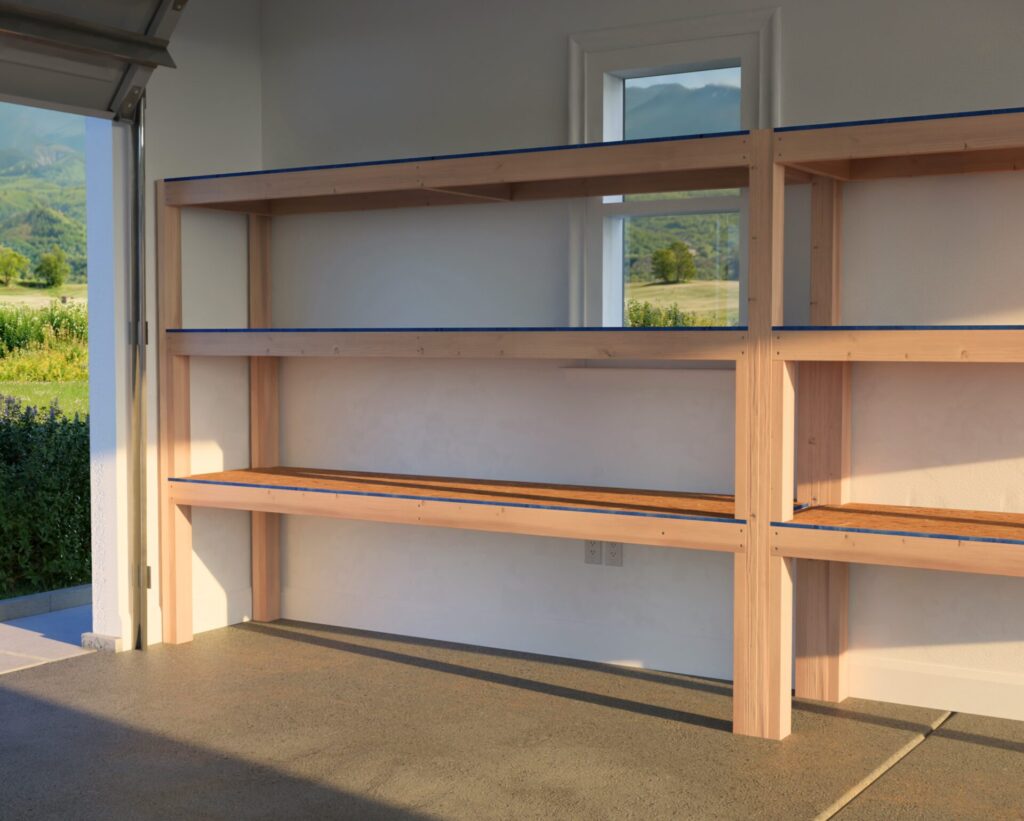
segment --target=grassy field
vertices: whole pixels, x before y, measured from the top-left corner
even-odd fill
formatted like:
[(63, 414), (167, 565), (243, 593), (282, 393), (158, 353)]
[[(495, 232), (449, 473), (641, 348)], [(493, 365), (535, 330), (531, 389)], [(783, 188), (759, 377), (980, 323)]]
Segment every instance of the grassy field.
[(739, 282), (732, 280), (718, 280), (708, 281), (696, 280), (685, 283), (668, 284), (664, 283), (635, 283), (627, 282), (625, 288), (625, 298), (649, 302), (658, 307), (667, 307), (675, 303), (683, 312), (702, 313), (724, 313), (736, 323), (739, 309)]
[(48, 305), (55, 299), (66, 297), (71, 301), (83, 303), (87, 302), (87, 283), (71, 283), (58, 288), (45, 288), (22, 283), (6, 286), (0, 285), (0, 303), (25, 305), (31, 307), (44, 307)]
[(60, 408), (69, 418), (77, 414), (85, 416), (89, 411), (88, 381), (72, 381), (70, 382), (0, 382), (0, 396), (11, 396), (19, 399), (23, 404), (47, 408), (55, 398)]

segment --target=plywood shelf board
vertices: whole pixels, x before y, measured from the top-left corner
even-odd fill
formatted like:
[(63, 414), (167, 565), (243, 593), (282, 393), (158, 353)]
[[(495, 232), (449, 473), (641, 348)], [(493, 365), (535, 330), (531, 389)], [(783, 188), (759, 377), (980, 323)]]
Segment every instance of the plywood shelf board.
[(745, 355), (745, 328), (731, 327), (710, 329), (680, 328), (653, 329), (641, 328), (615, 328), (399, 329), (180, 329), (167, 332), (166, 348), (176, 356), (332, 357), (376, 357), (514, 359), (716, 361), (735, 362)]
[(432, 501), (571, 510), (592, 513), (610, 512), (636, 516), (740, 522), (733, 519), (734, 505), (732, 496), (717, 494), (703, 494), (593, 487), (350, 471), (280, 467), (229, 471), (170, 479), (175, 482), (300, 491), (342, 495), (388, 497)]
[(852, 503), (844, 505), (810, 507), (796, 513), (790, 522), (773, 522), (773, 527), (781, 527), (866, 533), (911, 537), (923, 537), (964, 541), (977, 541), (1024, 545), (1024, 514), (900, 506), (888, 506)]
[(167, 329), (167, 333), (221, 333), (225, 334), (286, 333), (402, 333), (425, 334), (458, 333), (608, 333), (704, 333), (746, 331), (746, 325), (704, 327), (684, 326), (675, 327), (597, 326), (542, 326), (520, 327), (513, 326), (477, 327), (406, 327), (384, 328), (322, 327), (215, 328), (177, 328)]
[(733, 518), (733, 497), (710, 494), (690, 494), (414, 476), (284, 468), (231, 471), (169, 480), (170, 497), (179, 505), (242, 510), (552, 537), (566, 539), (597, 539), (672, 548), (741, 553), (745, 548), (746, 522)]
[(718, 135), (617, 142), (345, 164), (167, 180), (165, 194), (167, 205), (227, 208), (271, 214), (300, 213), (540, 199), (695, 189), (735, 187), (745, 184), (750, 161), (748, 132), (735, 132)]
[(201, 180), (227, 179), (288, 173), (402, 165), (437, 161), (511, 156), (627, 145), (647, 145), (661, 143), (679, 143), (728, 137), (749, 135), (749, 130), (730, 131), (668, 137), (646, 138), (608, 142), (595, 142), (544, 146), (446, 154), (431, 155), (306, 166), (297, 166), (272, 169), (220, 173), (166, 178), (165, 183)]

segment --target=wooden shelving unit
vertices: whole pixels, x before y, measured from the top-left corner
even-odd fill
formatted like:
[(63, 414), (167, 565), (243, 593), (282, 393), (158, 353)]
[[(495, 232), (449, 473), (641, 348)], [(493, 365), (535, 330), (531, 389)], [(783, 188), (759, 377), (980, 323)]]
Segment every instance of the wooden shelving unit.
[[(848, 565), (852, 562), (1024, 576), (1024, 515), (853, 505), (848, 502), (850, 367), (853, 362), (1024, 362), (1024, 327), (845, 327), (840, 324), (839, 253), (842, 181), (898, 176), (1012, 170), (1024, 166), (1024, 112), (1008, 111), (688, 138), (501, 152), (169, 180), (157, 184), (160, 375), (161, 594), (165, 642), (191, 640), (191, 508), (198, 506), (252, 511), (253, 618), (269, 621), (280, 617), (279, 515), (310, 515), (721, 551), (734, 555), (734, 731), (778, 740), (790, 733), (793, 608), (796, 603), (796, 692), (802, 696), (835, 701), (844, 699)], [(426, 329), (274, 328), (269, 310), (271, 217), (280, 214), (528, 200), (738, 186), (749, 186), (748, 326), (723, 329), (496, 328)], [(714, 361), (734, 363), (736, 378), (736, 459), (734, 496), (351, 472), (279, 466), (278, 377), (280, 358), (309, 356), (559, 360)], [(249, 329), (185, 329), (181, 309), (181, 208), (229, 209), (249, 214)], [(250, 359), (251, 469), (196, 476), (190, 470), (189, 361), (201, 356), (238, 356)], [(811, 326), (782, 325), (784, 191), (786, 183), (812, 186)]]

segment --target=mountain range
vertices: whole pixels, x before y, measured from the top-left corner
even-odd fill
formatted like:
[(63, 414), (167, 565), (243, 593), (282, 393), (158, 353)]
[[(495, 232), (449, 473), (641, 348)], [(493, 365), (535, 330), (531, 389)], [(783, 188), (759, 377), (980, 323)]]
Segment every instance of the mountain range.
[(34, 266), (40, 255), (56, 245), (65, 250), (72, 268), (72, 280), (84, 281), (86, 277), (86, 231), (84, 137), (84, 118), (80, 116), (10, 104), (0, 103), (0, 244), (13, 248), (27, 257)]
[(701, 133), (706, 134), (740, 129), (740, 87), (716, 84), (693, 88), (688, 88), (678, 83), (661, 83), (645, 87), (627, 88), (625, 94), (625, 139), (661, 137)]

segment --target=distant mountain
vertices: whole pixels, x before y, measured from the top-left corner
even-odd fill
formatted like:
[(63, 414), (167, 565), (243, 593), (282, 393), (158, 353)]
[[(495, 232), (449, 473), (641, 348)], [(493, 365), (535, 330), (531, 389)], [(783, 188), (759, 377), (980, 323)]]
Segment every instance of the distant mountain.
[(57, 244), (66, 252), (71, 263), (73, 280), (84, 281), (86, 277), (84, 127), (84, 117), (64, 113), (0, 103), (0, 244), (11, 247), (28, 257), (34, 265), (40, 254)]
[(627, 89), (625, 96), (625, 139), (631, 139), (740, 130), (740, 91), (738, 87), (723, 85), (710, 85), (692, 89), (673, 82)]

